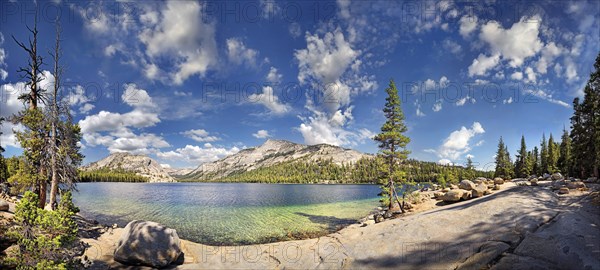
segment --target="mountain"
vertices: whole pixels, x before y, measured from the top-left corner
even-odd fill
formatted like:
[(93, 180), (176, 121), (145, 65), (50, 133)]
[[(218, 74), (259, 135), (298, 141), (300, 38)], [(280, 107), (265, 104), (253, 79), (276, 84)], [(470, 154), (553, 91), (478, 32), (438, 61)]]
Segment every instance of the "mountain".
[(284, 163), (300, 161), (309, 162), (321, 160), (329, 160), (336, 165), (355, 163), (360, 159), (369, 155), (353, 150), (327, 144), (309, 145), (304, 145), (282, 140), (268, 139), (265, 143), (257, 147), (244, 149), (235, 154), (231, 155), (219, 160), (209, 163), (202, 164), (188, 174), (183, 176), (182, 179), (193, 180), (215, 180), (232, 175), (251, 171)]
[(144, 155), (136, 155), (128, 153), (113, 153), (105, 158), (95, 162), (86, 165), (81, 168), (84, 171), (91, 171), (104, 169), (113, 170), (122, 170), (136, 173), (138, 175), (143, 176), (148, 178), (148, 182), (175, 182), (174, 178), (168, 174), (162, 166), (156, 160)]

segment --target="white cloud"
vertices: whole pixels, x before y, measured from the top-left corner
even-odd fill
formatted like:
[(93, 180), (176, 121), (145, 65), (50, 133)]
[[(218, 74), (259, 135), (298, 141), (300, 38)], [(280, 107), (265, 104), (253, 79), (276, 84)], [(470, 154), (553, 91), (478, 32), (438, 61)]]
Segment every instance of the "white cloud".
[(218, 137), (213, 135), (212, 135), (207, 131), (203, 129), (193, 129), (180, 133), (187, 137), (199, 142), (214, 142), (222, 139)]
[(203, 14), (203, 6), (194, 1), (168, 1), (160, 11), (148, 10), (142, 16), (143, 28), (138, 37), (146, 47), (146, 55), (153, 59), (166, 56), (173, 60), (176, 66), (174, 71), (170, 74), (172, 81), (176, 84), (181, 84), (189, 77), (195, 75), (204, 76), (207, 70), (217, 65), (217, 47), (215, 39), (215, 25), (205, 20)]
[(468, 100), (469, 101), (472, 103), (475, 103), (476, 101), (475, 99), (467, 95), (463, 98), (462, 98), (457, 101), (456, 101), (455, 105), (458, 106), (462, 106), (466, 104)]
[(289, 105), (281, 103), (278, 96), (274, 92), (272, 86), (264, 86), (262, 89), (262, 93), (258, 94), (253, 94), (248, 97), (248, 100), (253, 103), (255, 102), (263, 105), (269, 109), (272, 114), (278, 115), (282, 115), (292, 110)]
[(199, 146), (186, 145), (185, 147), (176, 149), (176, 150), (164, 152), (159, 152), (155, 155), (164, 160), (182, 160), (187, 162), (187, 163), (196, 165), (211, 162), (236, 153), (241, 150), (237, 147), (232, 147), (228, 149), (221, 147), (214, 147), (212, 146), (203, 148)]
[(482, 126), (479, 122), (474, 122), (471, 128), (462, 127), (458, 130), (451, 132), (449, 136), (445, 139), (442, 145), (438, 148), (437, 153), (439, 157), (445, 159), (454, 160), (458, 159), (461, 155), (470, 151), (471, 147), (469, 144), (471, 139), (476, 135), (486, 133)]
[(523, 73), (521, 72), (513, 72), (515, 73), (511, 74), (510, 78), (514, 80), (522, 80), (523, 78)]
[(191, 92), (179, 91), (174, 91), (174, 95), (180, 97), (191, 97), (192, 95), (192, 93)]
[(459, 55), (462, 51), (462, 46), (458, 44), (458, 43), (454, 41), (449, 39), (445, 39), (442, 44), (443, 48), (448, 51), (456, 55)]
[(263, 139), (271, 137), (271, 136), (267, 130), (258, 130), (257, 132), (252, 134), (255, 138)]
[(538, 36), (541, 23), (541, 17), (537, 15), (530, 18), (523, 17), (519, 22), (513, 24), (510, 29), (505, 29), (497, 21), (490, 21), (482, 26), (480, 35), (480, 39), (489, 45), (492, 54), (497, 55), (501, 55), (503, 60), (508, 60), (511, 67), (517, 67), (522, 65), (525, 59), (534, 55), (541, 50), (543, 45)]
[(305, 143), (311, 145), (323, 143), (334, 145), (349, 145), (353, 143), (351, 140), (356, 138), (357, 135), (342, 128), (345, 123), (353, 119), (352, 112), (352, 106), (343, 112), (339, 110), (334, 113), (332, 117), (328, 117), (325, 113), (321, 112), (315, 111), (315, 115), (303, 120), (303, 122), (297, 130), (301, 133), (305, 141)]
[(512, 97), (508, 97), (510, 98), (503, 100), (503, 104), (511, 104), (513, 102), (513, 98)]
[(529, 89), (525, 89), (525, 93), (542, 99), (555, 104), (568, 108), (570, 108), (569, 104), (563, 101), (553, 98), (552, 94), (550, 94), (540, 89), (535, 90)]
[(258, 54), (256, 50), (248, 48), (245, 45), (242, 41), (236, 38), (231, 38), (226, 40), (227, 52), (228, 58), (231, 62), (239, 65), (245, 63), (250, 66), (256, 66), (256, 58)]
[(565, 61), (565, 76), (567, 79), (567, 81), (571, 83), (572, 82), (579, 80), (579, 77), (577, 72), (577, 68), (574, 62), (570, 58), (566, 58)]
[(266, 77), (267, 81), (271, 83), (278, 83), (281, 81), (282, 77), (282, 76), (275, 67), (271, 67)]
[(466, 16), (461, 17), (460, 21), (459, 32), (464, 38), (467, 38), (471, 33), (477, 29), (478, 25), (478, 18), (475, 16), (468, 16), (464, 15)]
[(525, 82), (530, 83), (536, 83), (536, 78), (537, 78), (535, 73), (531, 67), (527, 67), (525, 71), (525, 73), (527, 76)]
[(438, 164), (443, 165), (453, 165), (452, 161), (448, 159), (440, 159), (438, 162)]
[(549, 42), (551, 43), (546, 44), (542, 50), (540, 59), (538, 61), (536, 65), (536, 67), (537, 71), (541, 74), (546, 74), (547, 70), (547, 68), (553, 64), (554, 59), (561, 55), (563, 51), (561, 47), (555, 46), (557, 45), (553, 42)]
[(415, 104), (416, 108), (416, 116), (421, 117), (423, 117), (427, 115), (421, 110), (421, 106), (420, 103), (417, 103)]
[(288, 30), (290, 34), (293, 38), (297, 38), (301, 36), (302, 34), (302, 30), (300, 24), (297, 23), (297, 22), (293, 22), (289, 24)]
[[(163, 148), (171, 146), (162, 137), (151, 133), (143, 132), (139, 135), (134, 133), (131, 129), (140, 129), (153, 126), (160, 122), (160, 120), (156, 111), (157, 107), (151, 98), (145, 90), (137, 88), (136, 84), (126, 84), (120, 100), (134, 109), (125, 113), (117, 113), (102, 110), (96, 114), (87, 116), (78, 122), (83, 134), (83, 138), (88, 146), (96, 146), (101, 145), (106, 147), (111, 152), (128, 152), (140, 154), (147, 154), (155, 152), (160, 148)], [(86, 113), (93, 108), (86, 96), (81, 93), (81, 88), (75, 88), (75, 95), (71, 96), (76, 104), (84, 103), (80, 108), (80, 112)]]
[(435, 112), (438, 112), (442, 110), (442, 101), (440, 100), (438, 100), (433, 106), (432, 110)]
[(499, 54), (495, 54), (491, 56), (487, 56), (483, 54), (479, 54), (478, 58), (474, 59), (471, 65), (469, 66), (468, 71), (469, 77), (473, 77), (475, 75), (483, 76), (486, 75), (488, 70), (494, 68), (500, 61), (500, 56)]

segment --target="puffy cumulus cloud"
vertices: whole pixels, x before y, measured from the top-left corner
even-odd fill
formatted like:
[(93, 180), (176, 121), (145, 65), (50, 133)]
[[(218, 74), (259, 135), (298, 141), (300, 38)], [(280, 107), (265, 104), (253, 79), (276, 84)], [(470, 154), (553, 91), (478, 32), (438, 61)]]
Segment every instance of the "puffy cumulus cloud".
[(266, 80), (271, 83), (277, 83), (281, 82), (283, 76), (279, 73), (277, 68), (273, 67), (271, 67), (266, 77)]
[[(157, 135), (145, 132), (137, 134), (133, 131), (136, 129), (141, 129), (154, 126), (161, 121), (156, 110), (158, 108), (146, 91), (138, 88), (135, 84), (125, 84), (124, 91), (121, 97), (122, 102), (133, 108), (131, 111), (123, 113), (111, 112), (102, 110), (96, 114), (90, 115), (79, 121), (79, 125), (82, 131), (84, 140), (88, 146), (104, 146), (111, 152), (127, 152), (143, 154), (155, 153), (158, 149), (171, 146), (163, 138)], [(81, 97), (77, 97), (79, 103), (88, 101)], [(80, 109), (85, 109), (85, 105), (90, 103), (85, 103)]]
[(470, 151), (471, 149), (470, 142), (472, 138), (479, 134), (486, 133), (482, 126), (479, 122), (474, 122), (470, 128), (463, 126), (458, 130), (451, 132), (449, 136), (445, 139), (442, 145), (436, 150), (430, 152), (435, 152), (438, 156), (444, 160), (448, 160), (449, 161), (458, 159), (462, 155)]
[(433, 105), (432, 109), (434, 112), (438, 112), (442, 110), (442, 102), (443, 101), (439, 100)]
[(256, 66), (256, 60), (258, 53), (256, 50), (248, 48), (246, 46), (242, 41), (236, 38), (231, 38), (226, 40), (227, 51), (228, 59), (233, 63), (239, 65), (244, 63), (250, 66)]
[(272, 137), (271, 136), (267, 130), (258, 130), (257, 132), (252, 134), (253, 137), (261, 139)]
[(306, 144), (312, 145), (324, 143), (334, 145), (349, 145), (353, 144), (352, 139), (356, 139), (356, 134), (346, 130), (343, 128), (343, 124), (352, 119), (351, 107), (344, 112), (340, 111), (336, 111), (332, 117), (328, 117), (325, 113), (316, 111), (315, 112), (314, 116), (311, 116), (306, 119), (302, 119), (304, 123), (301, 124), (297, 129), (302, 135)]
[(475, 16), (470, 16), (464, 15), (459, 21), (459, 34), (465, 38), (469, 37), (476, 29), (477, 31), (478, 23), (478, 18)]
[(511, 74), (510, 78), (514, 80), (522, 80), (523, 78), (523, 73), (519, 71), (520, 72), (515, 72), (512, 74)]
[(195, 165), (211, 162), (222, 158), (226, 156), (234, 154), (240, 151), (240, 148), (235, 146), (230, 148), (219, 147), (215, 147), (211, 145), (208, 147), (204, 147), (190, 145), (186, 145), (185, 147), (170, 151), (164, 152), (160, 152), (156, 153), (157, 157), (158, 157), (164, 160), (182, 160), (187, 162), (188, 164)]
[(359, 51), (352, 49), (350, 43), (346, 40), (342, 31), (338, 28), (332, 32), (328, 32), (321, 38), (316, 34), (312, 35), (308, 34), (306, 36), (307, 48), (295, 51), (295, 56), (299, 63), (299, 69), (298, 80), (303, 83), (313, 78), (325, 84), (329, 84), (334, 83), (338, 80), (360, 53)]
[(468, 95), (456, 101), (455, 104), (457, 106), (464, 106), (467, 102), (471, 102), (473, 105), (476, 101), (476, 100)]
[(307, 100), (305, 107), (310, 115), (306, 116), (299, 116), (303, 123), (296, 129), (303, 135), (305, 143), (310, 144), (328, 143), (334, 145), (354, 145), (360, 141), (361, 135), (360, 131), (356, 130), (351, 131), (347, 130), (349, 123), (353, 120), (351, 100), (354, 95), (371, 91), (377, 87), (374, 77), (361, 74), (361, 51), (353, 48), (352, 41), (356, 39), (356, 33), (350, 30), (347, 37), (343, 32), (339, 27), (332, 30), (320, 29), (314, 34), (307, 33), (305, 37), (307, 45), (305, 49), (295, 51), (295, 57), (298, 62), (299, 73), (297, 77), (301, 85), (309, 85), (313, 88), (318, 90), (323, 101), (316, 105), (311, 99)]
[(550, 94), (543, 90), (539, 89), (525, 89), (525, 94), (533, 96), (547, 101), (551, 103), (559, 105), (566, 108), (570, 108), (569, 104), (561, 100), (555, 99), (552, 94)]
[(221, 140), (219, 137), (212, 135), (207, 131), (203, 129), (194, 129), (186, 131), (185, 131), (181, 133), (183, 135), (193, 140), (200, 142), (213, 142)]
[(94, 35), (95, 40), (102, 46), (103, 54), (109, 57), (122, 57), (121, 62), (136, 68), (145, 76), (152, 80), (159, 80), (180, 85), (191, 76), (198, 75), (202, 77), (208, 70), (218, 68), (218, 51), (215, 36), (215, 23), (207, 19), (203, 14), (204, 5), (196, 1), (167, 1), (158, 3), (141, 3), (136, 6), (136, 12), (132, 13), (127, 9), (111, 10), (111, 6), (101, 2), (85, 5), (75, 3), (69, 6), (82, 18), (85, 29)]
[(143, 14), (144, 18), (143, 23), (142, 30), (139, 35), (140, 41), (146, 45), (146, 54), (151, 57), (167, 56), (176, 61), (176, 70), (171, 76), (174, 83), (180, 84), (191, 76), (196, 74), (203, 76), (209, 68), (213, 67), (217, 62), (217, 47), (215, 39), (215, 25), (203, 19), (202, 11), (203, 6), (194, 1), (168, 1), (163, 8), (158, 11), (154, 10), (150, 10)]
[(452, 161), (448, 159), (440, 159), (438, 162), (438, 164), (443, 165), (453, 165)]
[[(269, 109), (269, 112), (274, 115), (282, 115), (287, 113), (291, 111), (291, 106), (284, 104), (280, 101), (279, 96), (275, 92), (273, 86), (269, 85), (262, 87), (262, 93), (253, 94), (247, 97), (250, 103), (257, 103), (262, 105)], [(282, 79), (282, 75), (278, 73), (278, 69), (271, 67), (269, 72), (266, 76), (266, 81), (274, 85), (279, 83)]]
[(433, 79), (428, 79), (422, 82), (418, 82), (413, 84), (411, 88), (411, 90), (413, 94), (417, 94), (420, 92), (426, 92), (440, 90), (445, 89), (450, 84), (450, 80), (445, 76), (442, 76), (437, 82)]
[(281, 103), (278, 96), (274, 92), (272, 86), (264, 86), (262, 89), (262, 93), (258, 94), (253, 94), (248, 97), (248, 101), (252, 103), (256, 103), (261, 104), (268, 108), (271, 114), (278, 115), (282, 115), (292, 110), (289, 105)]
[(539, 37), (541, 18), (538, 14), (530, 18), (523, 17), (519, 22), (513, 24), (510, 29), (505, 29), (497, 21), (490, 21), (482, 26), (479, 38), (490, 47), (492, 55), (501, 55), (503, 59), (508, 60), (509, 66), (514, 67), (520, 67), (526, 59), (535, 55), (542, 49), (543, 44)]
[(489, 56), (483, 54), (479, 54), (477, 58), (473, 60), (472, 64), (468, 67), (468, 74), (470, 78), (476, 75), (483, 76), (487, 75), (487, 71), (497, 66), (500, 61), (500, 55), (496, 54)]
[(547, 72), (548, 67), (553, 63), (553, 61), (563, 53), (563, 48), (556, 45), (554, 42), (550, 42), (544, 46), (541, 52), (541, 56), (539, 60), (537, 61), (536, 65), (536, 69), (539, 73), (543, 74), (546, 74)]

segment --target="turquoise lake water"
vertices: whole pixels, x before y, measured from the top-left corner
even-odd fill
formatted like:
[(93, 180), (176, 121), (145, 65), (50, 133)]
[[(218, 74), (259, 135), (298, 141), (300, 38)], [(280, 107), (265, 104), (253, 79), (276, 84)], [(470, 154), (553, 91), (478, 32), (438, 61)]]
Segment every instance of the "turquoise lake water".
[(133, 220), (147, 220), (154, 221), (175, 229), (181, 238), (205, 244), (218, 245), (252, 244), (294, 239), (306, 235), (325, 234), (350, 224), (367, 215), (379, 205), (377, 195), (380, 191), (377, 185), (316, 185), (282, 184), (226, 183), (79, 183), (74, 194), (75, 203), (81, 210), (81, 215), (107, 224), (118, 223), (121, 227)]

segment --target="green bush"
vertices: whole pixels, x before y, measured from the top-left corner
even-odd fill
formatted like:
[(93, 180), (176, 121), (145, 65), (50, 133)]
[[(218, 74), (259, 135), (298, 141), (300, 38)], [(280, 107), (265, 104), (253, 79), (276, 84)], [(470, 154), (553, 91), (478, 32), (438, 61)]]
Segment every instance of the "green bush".
[(38, 196), (34, 193), (27, 191), (22, 200), (17, 204), (14, 219), (16, 226), (10, 228), (8, 233), (12, 238), (17, 240), (18, 248), (8, 255), (3, 263), (9, 266), (13, 266), (19, 269), (64, 269), (73, 268), (74, 263), (67, 253), (67, 249), (73, 242), (76, 238), (77, 232), (77, 225), (73, 217), (78, 210), (73, 204), (70, 192), (64, 193), (56, 211), (48, 211), (37, 207), (38, 203)]

